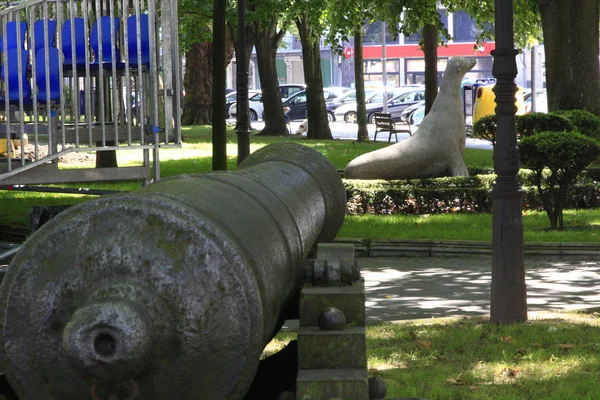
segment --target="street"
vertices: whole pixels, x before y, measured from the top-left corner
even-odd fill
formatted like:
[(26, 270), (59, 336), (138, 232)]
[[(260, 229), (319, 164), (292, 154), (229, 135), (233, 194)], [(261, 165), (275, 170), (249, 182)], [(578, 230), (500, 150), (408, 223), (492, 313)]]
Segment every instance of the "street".
[[(330, 125), (331, 131), (334, 139), (351, 140), (355, 140), (357, 132), (357, 125), (343, 122), (331, 122)], [(490, 142), (485, 140), (468, 138), (467, 136), (466, 143), (466, 147), (479, 149), (492, 150), (492, 146)], [(261, 130), (264, 126), (264, 122), (262, 121), (255, 121), (251, 123), (253, 129)], [(292, 133), (295, 133), (302, 121), (292, 121), (290, 124)], [(370, 124), (368, 126), (369, 136), (372, 141), (373, 139), (376, 125)], [(410, 136), (406, 133), (398, 133), (398, 141), (405, 140)], [(378, 135), (377, 141), (387, 141), (387, 135)], [(226, 121), (230, 124), (235, 124), (235, 119), (229, 119)], [(395, 137), (392, 137), (392, 141), (394, 141)]]

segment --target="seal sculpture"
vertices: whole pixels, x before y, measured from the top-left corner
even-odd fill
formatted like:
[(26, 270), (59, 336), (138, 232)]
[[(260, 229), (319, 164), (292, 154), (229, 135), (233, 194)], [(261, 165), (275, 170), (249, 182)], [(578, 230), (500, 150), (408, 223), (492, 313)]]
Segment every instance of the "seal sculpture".
[(344, 170), (344, 178), (353, 179), (403, 179), (424, 178), (444, 176), (468, 176), (468, 171), (463, 159), (466, 137), (466, 133), (460, 87), (463, 76), (475, 66), (476, 60), (472, 58), (454, 57), (448, 61), (444, 74), (440, 90), (430, 110), (413, 136), (397, 144), (361, 155), (350, 162)]

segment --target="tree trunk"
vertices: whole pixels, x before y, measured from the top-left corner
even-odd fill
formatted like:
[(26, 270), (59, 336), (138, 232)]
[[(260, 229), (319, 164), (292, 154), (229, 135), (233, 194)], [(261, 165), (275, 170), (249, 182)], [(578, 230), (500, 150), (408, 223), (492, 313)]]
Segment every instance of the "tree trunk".
[(548, 111), (576, 109), (584, 109), (600, 116), (600, 99), (599, 52), (599, 0), (537, 0), (542, 22), (544, 41), (546, 65), (546, 77), (548, 97)]
[(184, 107), (181, 121), (182, 125), (208, 125), (212, 123), (212, 88), (213, 72), (212, 68), (213, 48), (212, 43), (206, 42), (204, 43), (194, 43), (186, 54), (186, 70), (184, 80), (185, 95), (184, 98)]
[(355, 85), (357, 105), (357, 122), (358, 126), (357, 133), (357, 142), (364, 142), (369, 140), (367, 124), (366, 107), (366, 100), (364, 78), (364, 64), (363, 51), (362, 28), (361, 26), (356, 32), (354, 36), (354, 47)]
[(547, 212), (550, 222), (550, 229), (553, 230), (558, 230), (558, 215), (552, 206)]
[(301, 40), (304, 72), (307, 97), (308, 128), (307, 135), (307, 139), (333, 139), (327, 117), (323, 88), (323, 83), (320, 58), (320, 37), (309, 34), (310, 28), (305, 18), (297, 18), (296, 23)]
[(226, 147), (227, 143), (226, 132), (226, 111), (225, 107), (226, 85), (226, 22), (225, 18), (226, 14), (226, 3), (221, 0), (214, 0), (213, 5), (214, 14), (213, 25), (213, 42), (214, 56), (212, 60), (212, 65), (214, 84), (212, 90), (212, 118), (213, 122), (212, 131), (212, 170), (227, 170), (227, 154)]
[[(249, 73), (249, 67), (251, 55), (255, 42), (254, 30), (251, 24), (247, 24), (245, 32), (246, 37), (245, 48), (245, 53), (246, 57), (244, 66), (247, 74)], [(234, 25), (228, 22), (227, 26), (231, 37), (236, 37), (236, 40), (231, 44), (234, 46), (236, 55), (236, 74), (239, 70), (238, 67), (240, 63), (239, 51), (237, 51), (237, 47), (239, 44), (235, 32), (236, 30)], [(242, 99), (238, 96), (237, 99), (237, 116), (240, 115), (242, 108), (248, 110), (248, 99), (243, 99), (243, 108), (240, 103)], [(250, 3), (247, 6), (247, 12), (255, 12), (255, 8), (254, 4)], [(239, 122), (240, 118), (238, 117), (236, 121), (235, 131), (239, 131)], [(236, 83), (236, 90), (240, 90), (239, 74)], [(248, 117), (248, 129), (252, 129), (250, 121)]]
[(438, 37), (436, 25), (430, 24), (426, 24), (423, 28), (423, 47), (425, 62), (425, 115), (427, 115), (438, 93), (438, 81), (437, 58)]
[(280, 94), (276, 63), (276, 55), (279, 44), (283, 35), (282, 31), (277, 32), (277, 18), (272, 18), (269, 26), (260, 26), (255, 22), (256, 48), (256, 54), (260, 81), (262, 90), (264, 114), (263, 118), (265, 125), (263, 129), (258, 135), (277, 136), (288, 133)]
[[(212, 65), (213, 51), (213, 46), (211, 42), (195, 43), (185, 55), (186, 63), (185, 69), (184, 84), (185, 95), (183, 101), (183, 113), (181, 119), (182, 125), (206, 125), (212, 123), (212, 93), (213, 71)], [(229, 33), (226, 37), (225, 47), (226, 55), (226, 66), (230, 62), (233, 57), (234, 52), (233, 41)]]

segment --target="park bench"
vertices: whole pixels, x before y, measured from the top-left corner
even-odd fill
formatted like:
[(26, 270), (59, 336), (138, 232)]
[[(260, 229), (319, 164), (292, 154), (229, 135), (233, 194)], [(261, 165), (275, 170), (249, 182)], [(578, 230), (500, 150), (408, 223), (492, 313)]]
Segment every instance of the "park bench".
[(406, 132), (410, 135), (412, 134), (410, 124), (408, 121), (402, 121), (399, 123), (400, 127), (396, 127), (396, 123), (392, 120), (391, 114), (387, 113), (375, 113), (374, 117), (376, 128), (374, 137), (374, 141), (376, 141), (378, 133), (383, 132), (389, 133), (388, 142), (392, 141), (390, 136), (395, 135), (397, 143), (398, 141), (397, 133)]

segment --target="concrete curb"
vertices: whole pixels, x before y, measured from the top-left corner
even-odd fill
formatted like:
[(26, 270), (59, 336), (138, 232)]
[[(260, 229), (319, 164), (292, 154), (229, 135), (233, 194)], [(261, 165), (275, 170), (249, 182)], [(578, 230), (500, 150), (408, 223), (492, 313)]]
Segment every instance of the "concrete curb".
[[(355, 245), (355, 256), (360, 257), (429, 256), (434, 257), (492, 255), (492, 242), (462, 241), (418, 240), (389, 240), (357, 239), (335, 239), (340, 243), (350, 243)], [(524, 248), (525, 256), (600, 256), (600, 244), (588, 243), (525, 243)]]

